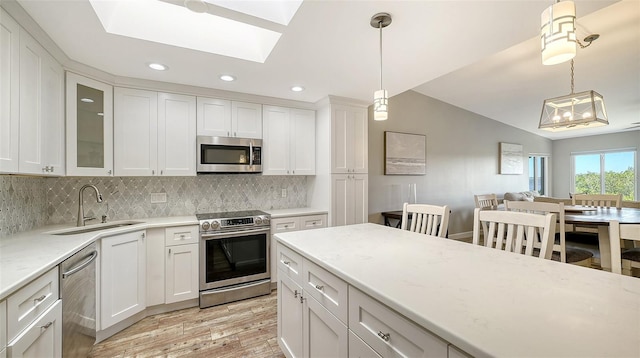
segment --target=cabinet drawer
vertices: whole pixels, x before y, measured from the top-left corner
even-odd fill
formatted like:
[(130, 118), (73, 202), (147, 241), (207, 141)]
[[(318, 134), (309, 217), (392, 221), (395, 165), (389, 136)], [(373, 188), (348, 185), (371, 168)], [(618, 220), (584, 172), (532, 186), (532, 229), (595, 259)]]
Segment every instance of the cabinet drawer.
[(198, 225), (190, 225), (188, 226), (170, 227), (165, 229), (165, 245), (167, 246), (187, 244), (198, 244)]
[(348, 287), (347, 283), (314, 263), (305, 259), (303, 265), (303, 280), (304, 284), (302, 285), (304, 292), (314, 298), (341, 321), (346, 324), (348, 319), (347, 313), (348, 307), (347, 297), (348, 293)]
[(361, 339), (351, 331), (349, 331), (349, 343), (348, 358), (381, 358), (381, 356), (377, 353)]
[(378, 353), (385, 357), (447, 357), (448, 343), (438, 337), (418, 326), (404, 317), (369, 296), (354, 288), (349, 286), (349, 328)]
[(300, 224), (301, 230), (320, 228), (327, 227), (327, 215), (314, 215), (312, 216), (308, 216), (300, 217)]
[(294, 280), (298, 285), (303, 286), (302, 279), (302, 257), (297, 253), (282, 244), (278, 244), (277, 251), (277, 267), (279, 271), (279, 274), (284, 274)]
[(59, 298), (59, 285), (58, 268), (57, 266), (8, 297), (7, 302), (7, 326), (8, 340), (11, 341), (25, 328), (31, 323)]
[(297, 217), (290, 217), (288, 218), (280, 218), (271, 220), (272, 234), (294, 231), (300, 230), (300, 225), (299, 221)]
[(44, 357), (62, 357), (62, 300), (57, 300), (52, 306), (41, 315), (30, 325), (15, 339), (8, 344), (7, 351), (9, 357), (21, 357), (25, 356)]

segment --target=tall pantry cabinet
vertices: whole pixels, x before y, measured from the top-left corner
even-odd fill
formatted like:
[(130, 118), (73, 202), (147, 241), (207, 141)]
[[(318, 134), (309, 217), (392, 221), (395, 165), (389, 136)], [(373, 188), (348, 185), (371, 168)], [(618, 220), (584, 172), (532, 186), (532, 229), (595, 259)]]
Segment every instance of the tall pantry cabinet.
[(368, 221), (368, 127), (367, 104), (347, 99), (330, 96), (326, 101), (320, 104), (317, 113), (317, 171), (316, 176), (310, 178), (310, 207), (329, 208), (328, 226), (338, 226), (364, 223)]

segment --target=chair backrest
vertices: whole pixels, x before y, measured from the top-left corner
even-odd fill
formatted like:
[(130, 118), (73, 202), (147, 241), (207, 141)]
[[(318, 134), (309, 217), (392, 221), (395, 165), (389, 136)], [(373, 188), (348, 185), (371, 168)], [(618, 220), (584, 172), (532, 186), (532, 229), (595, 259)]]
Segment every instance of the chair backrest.
[(474, 195), (475, 204), (476, 208), (494, 208), (494, 209), (498, 207), (498, 202), (496, 194), (483, 194), (481, 195)]
[(579, 205), (610, 208), (613, 207), (620, 209), (622, 201), (622, 194), (575, 194), (572, 198), (572, 205)]
[(534, 197), (534, 202), (556, 203), (562, 203), (565, 205), (572, 205), (573, 203), (571, 198), (562, 198), (548, 197), (540, 196), (538, 197)]
[(474, 211), (473, 244), (480, 245), (480, 229), (483, 223), (487, 225), (488, 229), (488, 233), (484, 238), (484, 246), (497, 249), (526, 255), (530, 256), (534, 256), (534, 247), (537, 240), (527, 240), (527, 238), (537, 238), (537, 233), (540, 232), (540, 252), (538, 257), (546, 259), (551, 259), (555, 232), (554, 227), (556, 219), (555, 214), (550, 214), (543, 215), (511, 211), (483, 210), (477, 207)]
[(620, 239), (640, 241), (640, 224), (621, 224), (616, 220), (612, 220), (609, 227), (611, 254), (611, 262), (612, 272), (615, 273), (621, 274), (621, 265), (622, 267)]
[(556, 203), (548, 202), (509, 201), (505, 201), (504, 204), (506, 210), (511, 211), (523, 212), (537, 214), (547, 214), (549, 213), (556, 214), (557, 222), (554, 232), (559, 232), (559, 243), (555, 244), (555, 233), (554, 236), (553, 251), (560, 253), (560, 262), (566, 262), (566, 250), (565, 239), (566, 235), (565, 220), (565, 211), (563, 202)]
[(439, 206), (424, 204), (412, 204), (404, 203), (401, 229), (431, 235), (442, 237), (446, 237), (448, 229), (448, 224), (450, 211), (448, 206)]

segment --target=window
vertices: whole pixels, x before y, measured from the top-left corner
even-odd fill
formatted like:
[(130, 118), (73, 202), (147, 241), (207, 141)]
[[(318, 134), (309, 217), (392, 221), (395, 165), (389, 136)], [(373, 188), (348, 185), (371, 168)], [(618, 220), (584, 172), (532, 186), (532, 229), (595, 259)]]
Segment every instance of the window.
[(548, 190), (547, 186), (548, 180), (548, 165), (549, 157), (540, 155), (529, 155), (529, 191), (537, 190), (541, 195), (547, 195)]
[(575, 193), (598, 194), (616, 194), (621, 193), (624, 200), (635, 200), (636, 196), (636, 171), (635, 167), (636, 159), (636, 150), (620, 150), (616, 151), (583, 153), (576, 153), (572, 154), (573, 180), (571, 191)]

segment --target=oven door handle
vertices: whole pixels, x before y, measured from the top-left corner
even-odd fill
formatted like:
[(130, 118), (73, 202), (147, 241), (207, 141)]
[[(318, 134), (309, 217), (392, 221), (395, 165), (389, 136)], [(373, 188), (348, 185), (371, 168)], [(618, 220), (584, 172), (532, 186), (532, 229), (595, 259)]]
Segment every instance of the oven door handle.
[(253, 149), (252, 140), (249, 144), (250, 151), (249, 155), (250, 161), (249, 166), (253, 166), (253, 160), (254, 162), (253, 153)]
[(261, 233), (268, 233), (270, 229), (271, 228), (263, 228), (265, 229), (260, 229), (248, 230), (228, 232), (223, 232), (208, 234), (200, 234), (200, 238), (205, 240), (211, 238), (217, 238), (232, 237), (243, 236), (248, 234)]

